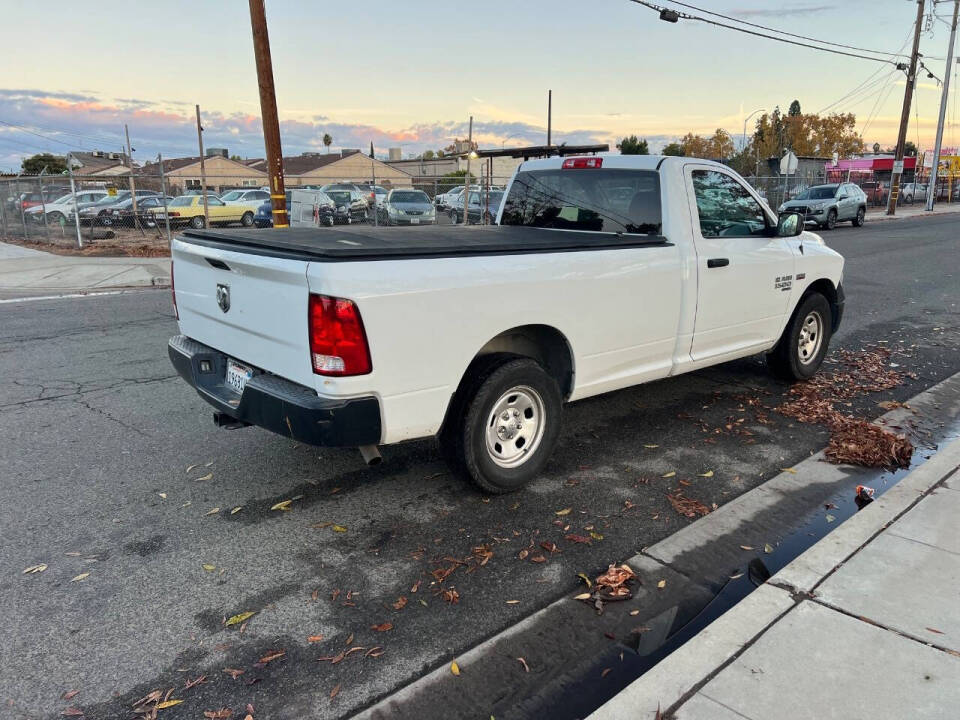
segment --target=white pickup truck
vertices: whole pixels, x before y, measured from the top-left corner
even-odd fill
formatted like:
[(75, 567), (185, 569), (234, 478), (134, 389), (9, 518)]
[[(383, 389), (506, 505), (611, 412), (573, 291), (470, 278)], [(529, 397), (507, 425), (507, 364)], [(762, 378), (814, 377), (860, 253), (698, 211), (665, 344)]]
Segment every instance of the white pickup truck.
[(770, 366), (781, 377), (804, 380), (817, 371), (843, 314), (843, 258), (804, 228), (799, 214), (776, 215), (736, 173), (723, 165), (689, 158), (608, 155), (523, 162), (512, 179), (494, 227), (462, 227), (247, 230), (188, 230), (173, 241), (174, 300), (181, 334), (169, 341), (169, 356), (180, 375), (214, 407), (216, 424), (233, 428), (254, 424), (304, 443), (359, 448), (367, 462), (380, 461), (377, 446), (438, 435), (444, 456), (488, 492), (507, 492), (540, 474), (560, 436), (563, 403), (765, 352)]

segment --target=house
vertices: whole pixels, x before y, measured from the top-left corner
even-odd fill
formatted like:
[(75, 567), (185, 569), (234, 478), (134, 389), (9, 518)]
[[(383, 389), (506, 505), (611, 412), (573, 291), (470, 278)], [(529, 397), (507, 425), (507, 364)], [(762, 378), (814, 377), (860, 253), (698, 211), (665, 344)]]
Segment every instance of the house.
[[(207, 188), (216, 193), (222, 192), (233, 188), (266, 186), (268, 181), (266, 172), (255, 165), (248, 165), (231, 159), (220, 154), (204, 157), (204, 166)], [(178, 194), (191, 189), (199, 189), (201, 185), (201, 169), (199, 156), (193, 157), (163, 159), (163, 170), (169, 194)], [(147, 163), (142, 169), (142, 175), (159, 176), (160, 170), (159, 163)]]
[[(411, 187), (413, 178), (410, 173), (356, 151), (344, 151), (340, 153), (304, 153), (298, 156), (284, 158), (284, 180), (286, 188), (308, 185), (322, 185), (335, 182), (375, 182), (386, 187)], [(268, 171), (267, 160), (250, 161), (249, 168), (261, 171), (266, 175)]]
[(129, 163), (126, 153), (109, 152), (95, 150), (90, 152), (84, 151), (71, 151), (70, 155), (74, 174), (85, 176), (108, 176), (129, 174)]

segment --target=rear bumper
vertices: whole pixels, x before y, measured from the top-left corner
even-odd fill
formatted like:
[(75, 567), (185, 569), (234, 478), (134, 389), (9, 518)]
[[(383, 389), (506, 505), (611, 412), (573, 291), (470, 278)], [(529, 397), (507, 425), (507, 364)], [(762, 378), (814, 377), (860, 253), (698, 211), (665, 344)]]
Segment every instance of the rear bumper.
[[(168, 353), (173, 366), (184, 380), (197, 390), (200, 396), (216, 409), (240, 422), (259, 426), (276, 433), (312, 445), (334, 447), (354, 447), (379, 444), (381, 436), (380, 402), (373, 396), (340, 400), (320, 397), (311, 389), (276, 376), (260, 373), (249, 379), (241, 396), (224, 383), (227, 355), (182, 335), (171, 338), (168, 344)], [(202, 361), (207, 369), (201, 372)]]

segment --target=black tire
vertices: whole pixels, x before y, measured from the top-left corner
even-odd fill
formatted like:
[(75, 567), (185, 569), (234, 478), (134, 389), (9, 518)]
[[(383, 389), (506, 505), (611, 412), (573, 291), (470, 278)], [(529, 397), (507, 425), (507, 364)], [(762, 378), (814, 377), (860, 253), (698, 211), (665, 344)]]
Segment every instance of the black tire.
[(852, 221), (852, 225), (855, 227), (862, 227), (865, 222), (865, 208), (861, 206), (858, 210), (856, 217)]
[[(498, 356), (473, 368), (474, 375), (454, 400), (451, 415), (440, 436), (441, 451), (453, 470), (468, 475), (485, 493), (500, 494), (515, 491), (537, 476), (546, 464), (558, 440), (562, 421), (562, 395), (556, 382), (535, 360), (511, 356)], [(521, 442), (526, 442), (526, 435), (521, 432), (506, 437), (499, 435), (503, 442), (502, 449), (516, 454), (515, 464), (504, 465), (505, 458), (495, 459), (495, 451), (488, 448), (488, 427), (492, 436), (498, 436), (493, 426), (502, 416), (493, 414), (497, 406), (504, 403), (513, 407), (504, 410), (504, 416), (520, 409), (511, 422), (526, 423), (528, 432), (533, 428), (533, 435), (530, 439), (532, 452), (523, 451)], [(528, 407), (509, 401), (519, 397), (535, 401)]]
[(58, 211), (53, 211), (47, 214), (47, 219), (48, 223), (59, 224), (61, 219), (65, 219), (64, 215)]
[(252, 227), (254, 220), (254, 214), (248, 211), (243, 214), (241, 218), (241, 225), (244, 227)]
[[(817, 292), (812, 292), (801, 300), (778, 343), (767, 356), (768, 367), (778, 377), (789, 380), (806, 380), (813, 376), (819, 368), (827, 352), (832, 333), (832, 313), (829, 303), (825, 297)], [(815, 350), (811, 351), (808, 343), (803, 343), (807, 348), (806, 355), (801, 346), (801, 338), (812, 314), (817, 316), (819, 340)], [(809, 333), (803, 337), (810, 338)]]
[(822, 227), (828, 230), (832, 230), (835, 228), (837, 221), (837, 211), (834, 209), (830, 209), (828, 212), (826, 221)]
[(204, 228), (205, 224), (205, 220), (203, 216), (197, 215), (190, 219), (189, 226), (194, 229), (200, 229)]

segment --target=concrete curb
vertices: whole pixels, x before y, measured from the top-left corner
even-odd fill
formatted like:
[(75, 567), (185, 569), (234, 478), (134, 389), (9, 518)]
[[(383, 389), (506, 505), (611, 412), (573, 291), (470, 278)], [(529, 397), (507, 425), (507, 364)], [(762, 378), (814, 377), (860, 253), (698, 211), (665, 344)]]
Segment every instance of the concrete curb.
[(654, 718), (658, 709), (667, 710), (693, 693), (795, 606), (794, 593), (810, 592), (874, 537), (921, 500), (924, 495), (942, 482), (960, 466), (960, 439), (956, 439), (875, 501), (848, 520), (785, 567), (762, 586), (688, 642), (589, 716), (588, 720), (635, 720), (639, 718)]

